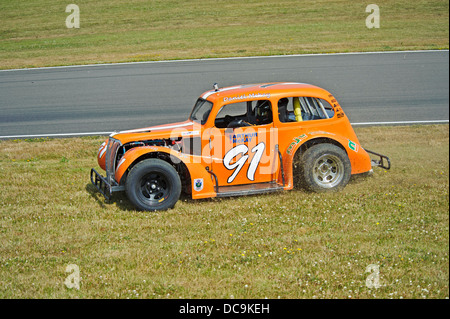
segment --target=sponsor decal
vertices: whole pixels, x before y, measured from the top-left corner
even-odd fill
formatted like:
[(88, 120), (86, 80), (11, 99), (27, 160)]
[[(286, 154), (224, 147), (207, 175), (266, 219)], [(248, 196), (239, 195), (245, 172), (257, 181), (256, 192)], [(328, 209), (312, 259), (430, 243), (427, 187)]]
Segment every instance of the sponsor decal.
[(258, 136), (258, 133), (254, 132), (252, 133), (233, 134), (231, 134), (227, 135), (231, 143), (244, 143), (251, 142), (253, 138)]
[(358, 152), (358, 144), (354, 143), (353, 141), (349, 140), (348, 147), (352, 150), (356, 152)]
[(291, 155), (291, 153), (295, 146), (298, 144), (308, 136), (305, 134), (303, 134), (299, 136), (294, 138), (293, 141), (289, 146), (286, 151), (287, 154)]
[(199, 179), (194, 179), (194, 190), (197, 191), (201, 191), (203, 188), (204, 183), (203, 182), (203, 178), (197, 178)]
[(228, 102), (238, 100), (260, 98), (270, 98), (271, 93), (253, 93), (249, 94), (243, 94), (238, 96), (232, 97), (224, 97), (223, 100), (224, 102)]

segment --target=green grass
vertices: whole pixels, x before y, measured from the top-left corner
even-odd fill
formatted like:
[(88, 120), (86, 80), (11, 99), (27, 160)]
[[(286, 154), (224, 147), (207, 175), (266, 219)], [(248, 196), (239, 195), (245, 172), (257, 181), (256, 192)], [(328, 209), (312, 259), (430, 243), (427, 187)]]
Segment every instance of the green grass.
[[(353, 179), (341, 193), (317, 194), (296, 190), (277, 194), (221, 199), (193, 200), (183, 197), (173, 209), (165, 212), (149, 213), (135, 211), (124, 195), (117, 194), (112, 203), (106, 203), (89, 183), (89, 169), (96, 166), (96, 152), (104, 137), (0, 141), (0, 281), (0, 298), (283, 298), (449, 298), (449, 125), (427, 125), (423, 126), (357, 128), (356, 132), (363, 146), (391, 157), (392, 170), (376, 169), (373, 176)], [(79, 265), (81, 279), (80, 290), (65, 287), (66, 267), (71, 264)], [(368, 289), (366, 267), (375, 264), (380, 270), (380, 288)]]
[(327, 0), (316, 1), (270, 0), (239, 1), (235, 0), (193, 1), (142, 0), (74, 1), (80, 7), (80, 29), (66, 29), (65, 18), (70, 14), (65, 12), (67, 1), (42, 0), (24, 1), (0, 0), (0, 69), (96, 63), (218, 57), (364, 51), (430, 49), (448, 49), (449, 27), (449, 2), (445, 0), (413, 1), (401, 0), (392, 1), (382, 0), (375, 2), (380, 8), (380, 29), (368, 29), (365, 25), (367, 4), (359, 1)]

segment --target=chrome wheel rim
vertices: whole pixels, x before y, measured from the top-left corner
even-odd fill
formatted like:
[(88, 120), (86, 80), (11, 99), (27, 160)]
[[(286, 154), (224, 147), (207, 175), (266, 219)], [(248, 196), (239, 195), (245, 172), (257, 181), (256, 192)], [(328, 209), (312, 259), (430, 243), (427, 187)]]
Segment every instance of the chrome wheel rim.
[(342, 161), (336, 156), (329, 154), (324, 154), (317, 159), (314, 163), (313, 170), (313, 177), (315, 182), (319, 185), (324, 188), (332, 188), (340, 184), (344, 176), (344, 165)]

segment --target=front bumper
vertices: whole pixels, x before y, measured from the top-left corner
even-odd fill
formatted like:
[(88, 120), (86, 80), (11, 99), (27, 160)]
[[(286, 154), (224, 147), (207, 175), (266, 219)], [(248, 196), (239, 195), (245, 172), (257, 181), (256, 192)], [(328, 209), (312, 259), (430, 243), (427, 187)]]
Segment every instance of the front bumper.
[(107, 200), (111, 199), (113, 192), (122, 191), (126, 190), (124, 186), (115, 185), (112, 185), (108, 182), (106, 178), (104, 177), (93, 168), (92, 167), (90, 174), (91, 183), (97, 188), (97, 189)]
[[(125, 190), (124, 186), (119, 185), (114, 178), (114, 176), (116, 169), (116, 164), (117, 154), (119, 150), (122, 145), (120, 141), (111, 137), (110, 136), (104, 149), (103, 152), (99, 153), (98, 159), (100, 165), (100, 161), (103, 155), (104, 157), (104, 166), (106, 173), (106, 178), (99, 173), (93, 168), (91, 169), (90, 176), (91, 182), (104, 197), (109, 200), (112, 196), (112, 192), (121, 191)], [(99, 166), (103, 167), (102, 165)]]

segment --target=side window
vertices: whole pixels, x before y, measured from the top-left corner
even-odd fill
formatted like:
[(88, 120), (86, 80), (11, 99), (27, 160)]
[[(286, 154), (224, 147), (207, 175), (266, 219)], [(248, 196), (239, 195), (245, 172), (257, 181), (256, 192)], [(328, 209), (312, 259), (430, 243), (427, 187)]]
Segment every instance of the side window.
[(278, 112), (279, 118), (281, 122), (296, 122), (332, 118), (334, 115), (334, 110), (330, 104), (326, 101), (322, 99), (311, 97), (290, 97), (280, 99), (278, 103)]
[(256, 101), (250, 101), (234, 103), (223, 106), (217, 115), (215, 121), (215, 126), (218, 128), (232, 128), (248, 126), (261, 125), (272, 123), (273, 119), (270, 100), (258, 100)]

